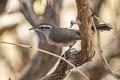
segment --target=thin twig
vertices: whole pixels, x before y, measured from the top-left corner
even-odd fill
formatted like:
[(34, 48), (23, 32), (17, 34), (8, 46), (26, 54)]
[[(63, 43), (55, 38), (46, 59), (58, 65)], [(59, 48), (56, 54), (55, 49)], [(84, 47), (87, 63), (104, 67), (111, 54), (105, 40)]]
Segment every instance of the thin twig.
[(27, 45), (20, 44), (18, 43), (4, 42), (0, 42), (1, 43), (9, 44), (23, 47), (28, 48), (34, 49), (38, 51), (42, 52), (46, 54), (51, 55), (57, 58), (61, 59), (72, 66), (74, 68), (83, 76), (85, 80), (89, 80), (89, 78), (82, 72), (73, 64), (64, 58), (55, 54), (41, 49), (37, 48)]
[[(105, 63), (109, 69), (112, 74), (115, 75), (112, 69), (106, 59), (104, 55), (102, 54), (100, 42), (101, 42), (99, 38), (97, 28), (96, 30), (95, 24), (92, 16), (92, 23), (94, 27), (96, 36), (97, 36), (97, 42), (98, 48), (98, 52), (103, 59)], [(99, 19), (99, 18), (95, 16), (95, 18)], [(103, 19), (102, 21), (104, 22)]]
[(107, 23), (101, 19), (94, 15), (93, 17), (99, 21), (104, 23), (108, 26), (112, 26), (108, 23)]

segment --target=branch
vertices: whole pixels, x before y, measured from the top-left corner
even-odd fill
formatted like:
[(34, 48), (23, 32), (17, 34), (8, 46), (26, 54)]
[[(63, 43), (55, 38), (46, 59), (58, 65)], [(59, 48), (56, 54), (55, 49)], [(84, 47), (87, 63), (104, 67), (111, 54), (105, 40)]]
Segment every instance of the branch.
[(41, 23), (41, 22), (38, 17), (33, 10), (33, 8), (32, 4), (33, 0), (19, 0), (20, 2), (20, 8), (25, 17), (30, 23), (33, 27)]
[[(70, 70), (70, 68), (69, 67), (71, 66), (69, 64), (65, 63), (63, 60), (60, 60), (59, 64), (58, 64), (58, 66), (57, 66), (56, 70), (51, 74), (44, 77), (39, 80), (59, 80), (60, 79), (60, 80), (63, 80), (68, 75), (64, 73), (68, 70)], [(73, 60), (69, 60), (70, 56), (72, 56), (72, 55), (69, 55), (73, 53), (75, 54), (76, 53), (77, 54), (79, 51), (76, 50), (76, 51), (71, 52), (69, 48), (64, 54), (66, 54), (61, 56), (66, 56), (66, 59), (70, 61), (73, 61)], [(82, 80), (89, 80), (88, 77), (83, 72), (79, 71), (79, 69), (75, 67), (72, 67), (72, 68), (75, 68), (80, 74), (81, 75), (81, 78)], [(68, 66), (69, 66), (69, 67)]]
[[(36, 47), (28, 46), (28, 45), (18, 44), (18, 43), (11, 43), (11, 42), (0, 42), (0, 43), (11, 44), (11, 45), (16, 45), (16, 46), (24, 47), (24, 48), (32, 48), (33, 49), (42, 52), (43, 54), (47, 54), (55, 57), (61, 59), (62, 61), (60, 61), (60, 63), (63, 63), (63, 65), (62, 66), (65, 66), (65, 69), (62, 68), (62, 69), (61, 69), (61, 67), (58, 67), (55, 72), (59, 73), (60, 70), (63, 70), (64, 72), (63, 73), (65, 72), (65, 70), (68, 67), (64, 65), (64, 63), (63, 62), (65, 62), (72, 66), (74, 68), (82, 75), (83, 80), (90, 80), (84, 75), (84, 73), (81, 72), (79, 69), (75, 66), (72, 63), (67, 60), (66, 59), (58, 55), (55, 54), (41, 49), (35, 48)], [(56, 75), (50, 76), (50, 77), (47, 77), (49, 80), (58, 80), (58, 79), (62, 79), (60, 77), (58, 77)], [(68, 55), (69, 54), (70, 50), (66, 51), (66, 55)], [(41, 80), (46, 80), (46, 78), (45, 79), (41, 79)], [(17, 80), (19, 80), (18, 78)], [(60, 68), (58, 69), (58, 68)], [(64, 56), (64, 55), (63, 55)], [(61, 65), (61, 64), (60, 64)], [(54, 77), (55, 76), (55, 77)], [(57, 77), (57, 78), (56, 77)]]
[[(113, 69), (112, 68), (109, 64), (106, 58), (103, 54), (103, 51), (100, 50), (102, 50), (101, 46), (100, 42), (101, 44), (100, 36), (97, 31), (95, 26), (93, 18), (92, 17), (92, 22), (95, 29), (96, 37), (97, 35), (97, 40), (98, 52), (106, 65), (108, 68), (110, 73), (115, 77), (119, 79), (120, 77), (119, 78), (120, 74), (118, 74), (114, 73)], [(95, 16), (94, 15), (95, 18), (105, 23), (104, 21)], [(108, 26), (112, 26), (110, 25), (108, 24)]]
[[(74, 55), (70, 57), (70, 58), (75, 61), (73, 61), (74, 65), (79, 66), (89, 61), (91, 61), (91, 59), (94, 55), (95, 51), (94, 53), (93, 42), (93, 40), (91, 28), (92, 23), (91, 22), (91, 18), (90, 11), (89, 7), (88, 0), (76, 0), (78, 12), (78, 17), (77, 17), (79, 21), (80, 19), (81, 25), (78, 27), (80, 28), (81, 40), (81, 50), (79, 54), (74, 54)], [(72, 59), (73, 58), (75, 59)]]

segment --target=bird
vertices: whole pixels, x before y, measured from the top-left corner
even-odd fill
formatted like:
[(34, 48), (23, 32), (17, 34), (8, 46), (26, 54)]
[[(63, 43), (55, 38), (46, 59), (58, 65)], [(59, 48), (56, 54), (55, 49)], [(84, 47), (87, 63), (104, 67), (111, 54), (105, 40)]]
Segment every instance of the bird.
[[(46, 38), (48, 43), (55, 46), (60, 47), (64, 47), (71, 46), (75, 44), (77, 40), (81, 40), (80, 33), (80, 31), (78, 30), (73, 29), (65, 28), (56, 27), (50, 24), (46, 23), (42, 23), (34, 27), (29, 29), (30, 30), (36, 30), (44, 34)], [(96, 24), (96, 29), (99, 30), (107, 31), (108, 29), (108, 31), (112, 29), (111, 27), (110, 27), (106, 24), (98, 24), (97, 26)], [(95, 30), (93, 26), (92, 25), (91, 29), (93, 32)]]

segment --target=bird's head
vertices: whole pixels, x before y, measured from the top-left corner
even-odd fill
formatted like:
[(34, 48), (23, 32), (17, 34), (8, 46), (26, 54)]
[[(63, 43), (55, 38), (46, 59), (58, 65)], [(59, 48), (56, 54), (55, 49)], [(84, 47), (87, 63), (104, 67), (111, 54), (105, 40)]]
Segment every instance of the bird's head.
[(34, 27), (29, 29), (30, 30), (36, 30), (41, 32), (45, 34), (50, 32), (52, 29), (53, 28), (52, 25), (48, 24), (40, 24)]

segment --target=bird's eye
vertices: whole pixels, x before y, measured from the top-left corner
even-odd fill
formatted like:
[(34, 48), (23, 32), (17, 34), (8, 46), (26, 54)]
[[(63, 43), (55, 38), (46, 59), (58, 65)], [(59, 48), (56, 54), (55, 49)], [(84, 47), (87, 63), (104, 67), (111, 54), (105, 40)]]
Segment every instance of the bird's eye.
[(52, 28), (48, 27), (39, 27), (39, 29), (44, 29), (48, 30)]
[(40, 29), (44, 29), (44, 27), (40, 27)]

